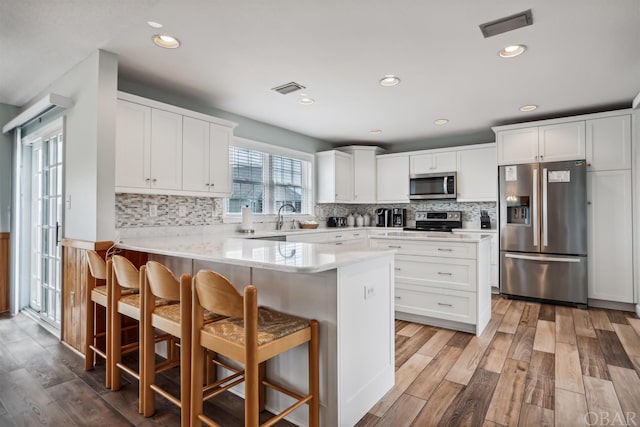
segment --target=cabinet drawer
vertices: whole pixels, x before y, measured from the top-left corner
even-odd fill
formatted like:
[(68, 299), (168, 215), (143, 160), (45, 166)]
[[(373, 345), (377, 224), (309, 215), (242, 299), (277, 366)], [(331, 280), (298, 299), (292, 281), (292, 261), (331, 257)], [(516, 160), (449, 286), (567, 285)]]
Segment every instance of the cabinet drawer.
[(366, 230), (362, 229), (360, 230), (345, 230), (337, 232), (332, 232), (328, 233), (328, 242), (338, 241), (342, 241), (356, 239), (362, 239), (367, 237)]
[(395, 310), (401, 312), (432, 317), (466, 323), (474, 324), (476, 315), (475, 293), (460, 291), (447, 291), (436, 288), (420, 288), (399, 282), (396, 282), (395, 295)]
[(427, 241), (426, 240), (410, 241), (407, 239), (400, 240), (388, 239), (371, 239), (371, 247), (375, 248), (396, 249), (398, 254), (415, 255), (424, 255), (451, 258), (459, 258), (476, 259), (476, 243), (447, 242)]
[(356, 238), (358, 239), (341, 240), (333, 242), (329, 242), (329, 244), (333, 244), (339, 246), (358, 246), (365, 247), (367, 246), (367, 242), (366, 238)]
[(431, 257), (428, 258), (416, 256), (396, 255), (395, 260), (395, 280), (420, 286), (425, 286), (466, 291), (475, 291), (476, 287), (476, 264), (475, 260)]
[(318, 233), (291, 234), (286, 236), (286, 240), (289, 242), (295, 242), (316, 243), (323, 243), (327, 242), (328, 237), (328, 233), (320, 232)]

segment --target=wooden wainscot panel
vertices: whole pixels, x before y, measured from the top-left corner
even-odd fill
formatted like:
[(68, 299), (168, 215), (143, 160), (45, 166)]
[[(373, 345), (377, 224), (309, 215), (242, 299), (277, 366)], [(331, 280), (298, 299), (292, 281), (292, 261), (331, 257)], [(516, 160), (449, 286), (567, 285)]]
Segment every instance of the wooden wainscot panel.
[[(104, 285), (93, 279), (89, 271), (86, 254), (88, 250), (94, 250), (103, 258), (114, 243), (107, 241), (94, 242), (71, 239), (63, 239), (62, 243), (63, 249), (63, 268), (62, 301), (63, 310), (62, 325), (62, 341), (79, 351), (84, 353), (86, 330), (91, 327), (90, 319), (87, 318), (87, 308), (91, 290), (95, 285)], [(138, 267), (147, 261), (147, 254), (123, 250), (120, 254), (128, 258)], [(104, 310), (95, 310), (97, 330), (104, 330), (105, 319)], [(98, 342), (98, 346), (102, 348), (104, 343)]]
[(0, 235), (0, 313), (7, 312), (10, 308), (10, 300), (9, 302), (10, 294), (9, 286), (10, 268), (10, 233), (6, 232), (2, 232)]

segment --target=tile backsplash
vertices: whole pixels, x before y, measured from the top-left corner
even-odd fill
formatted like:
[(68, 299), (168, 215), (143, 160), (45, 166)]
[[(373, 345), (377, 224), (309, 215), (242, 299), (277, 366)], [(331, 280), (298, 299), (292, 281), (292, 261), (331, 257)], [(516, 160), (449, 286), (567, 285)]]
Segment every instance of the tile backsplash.
[[(116, 229), (147, 227), (206, 226), (223, 224), (223, 198), (217, 198), (116, 193)], [(369, 214), (373, 220), (376, 208), (388, 208), (395, 207), (407, 209), (407, 221), (415, 221), (415, 211), (430, 210), (457, 210), (462, 212), (462, 223), (476, 223), (479, 228), (480, 210), (487, 210), (492, 222), (496, 223), (496, 202), (463, 202), (434, 200), (392, 205), (362, 204), (319, 204), (315, 206), (314, 213), (318, 221), (324, 226), (329, 216), (346, 216), (350, 213)], [(157, 217), (149, 216), (152, 205), (157, 208)]]

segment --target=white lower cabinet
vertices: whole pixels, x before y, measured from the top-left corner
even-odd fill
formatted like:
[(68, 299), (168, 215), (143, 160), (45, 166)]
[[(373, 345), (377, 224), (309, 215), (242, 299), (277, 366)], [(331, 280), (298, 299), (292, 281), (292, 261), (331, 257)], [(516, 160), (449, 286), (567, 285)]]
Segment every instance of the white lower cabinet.
[(455, 242), (437, 240), (406, 238), (392, 238), (370, 235), (370, 248), (395, 249), (395, 309), (397, 318), (473, 332), (479, 335), (487, 324), (490, 318), (491, 303), (489, 279), (490, 273), (490, 241), (486, 239), (477, 241)]
[(490, 278), (489, 282), (492, 288), (499, 288), (498, 265), (499, 254), (498, 235), (497, 230), (493, 229), (485, 230), (472, 229), (474, 230), (462, 229), (453, 229), (454, 234), (474, 234), (472, 235), (484, 234), (492, 236), (490, 243)]
[(594, 299), (628, 303), (633, 303), (633, 254), (632, 231), (632, 210), (631, 169), (622, 170), (587, 172), (588, 216), (588, 297)]

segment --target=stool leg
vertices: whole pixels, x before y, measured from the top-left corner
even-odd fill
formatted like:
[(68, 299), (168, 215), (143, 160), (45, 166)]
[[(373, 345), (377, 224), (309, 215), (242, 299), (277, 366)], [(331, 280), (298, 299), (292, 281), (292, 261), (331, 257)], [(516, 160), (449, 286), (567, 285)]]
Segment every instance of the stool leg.
[(90, 347), (94, 343), (95, 331), (95, 326), (94, 305), (90, 295), (92, 291), (88, 290), (87, 302), (85, 302), (86, 310), (85, 335), (85, 344), (84, 348), (85, 360), (85, 370), (89, 370), (93, 369), (94, 365), (94, 353)]
[(141, 334), (142, 339), (140, 343), (141, 362), (140, 366), (141, 378), (141, 411), (146, 418), (154, 414), (155, 408), (155, 392), (151, 390), (150, 385), (155, 382), (155, 343), (153, 326), (151, 324), (151, 316), (143, 312), (144, 320), (144, 324), (141, 325), (143, 330)]
[(266, 387), (263, 383), (266, 377), (266, 362), (261, 362), (258, 367), (258, 373), (259, 379), (258, 377), (259, 398), (258, 396), (259, 402), (259, 412), (263, 412), (265, 409), (265, 401)]
[(109, 366), (110, 364), (111, 376), (111, 385), (113, 391), (118, 391), (121, 387), (121, 375), (120, 370), (117, 366), (117, 363), (120, 363), (122, 358), (121, 351), (121, 345), (122, 341), (121, 334), (121, 314), (115, 311), (111, 320), (112, 324), (111, 333), (111, 352)]
[(217, 379), (217, 368), (213, 361), (217, 354), (209, 350), (203, 350), (205, 355), (205, 360), (204, 373), (206, 380), (207, 385), (214, 383)]
[(200, 331), (194, 332), (191, 355), (191, 381), (191, 427), (197, 427), (201, 426), (198, 416), (202, 414), (203, 396), (203, 389), (202, 391), (204, 371), (203, 367), (204, 359), (204, 349), (199, 344), (199, 340), (195, 339), (195, 334)]
[(309, 392), (313, 396), (309, 404), (309, 427), (319, 427), (319, 361), (319, 326), (316, 320), (310, 320), (311, 332), (311, 340), (308, 345), (309, 357)]

